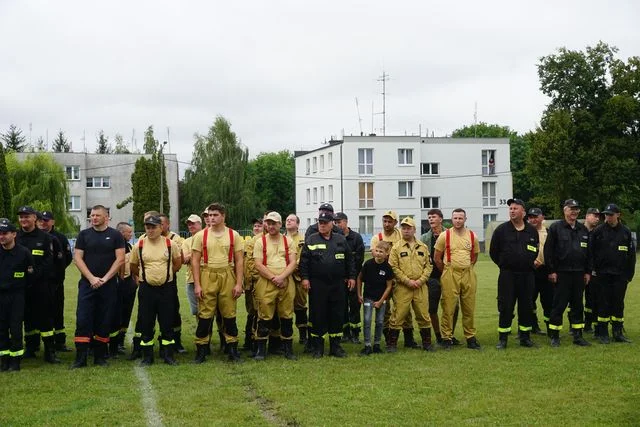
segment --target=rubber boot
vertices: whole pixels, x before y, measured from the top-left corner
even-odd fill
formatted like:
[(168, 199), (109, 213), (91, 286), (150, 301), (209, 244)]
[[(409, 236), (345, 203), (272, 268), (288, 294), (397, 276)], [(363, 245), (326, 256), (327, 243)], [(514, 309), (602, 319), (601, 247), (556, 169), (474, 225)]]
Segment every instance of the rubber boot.
[(349, 326), (347, 326), (343, 328), (343, 334), (340, 340), (343, 343), (350, 342), (351, 340), (351, 330)]
[(309, 341), (313, 341), (312, 348), (313, 346), (313, 358), (322, 358), (324, 355), (324, 338), (320, 337), (314, 337), (312, 336)]
[(118, 357), (118, 344), (119, 344), (118, 340), (118, 336), (115, 336), (110, 339), (108, 346), (108, 354), (109, 358), (117, 359)]
[(284, 357), (288, 360), (297, 360), (296, 356), (293, 352), (292, 339), (288, 339), (286, 340), (282, 340), (282, 345), (284, 353)]
[(149, 346), (141, 346), (142, 348), (142, 361), (140, 362), (140, 366), (149, 366), (153, 364), (154, 362), (154, 349), (152, 345), (147, 345)]
[(633, 342), (623, 334), (623, 328), (622, 324), (616, 323), (614, 323), (612, 327), (612, 334), (614, 342), (631, 343)]
[(281, 338), (278, 336), (269, 336), (268, 343), (268, 353), (272, 355), (283, 355)]
[(229, 343), (225, 346), (228, 348), (228, 360), (235, 363), (239, 363), (243, 362), (238, 351), (238, 343), (236, 342), (232, 342), (234, 343)]
[(160, 359), (164, 359), (165, 351), (165, 347), (162, 343), (160, 339), (158, 339), (159, 343), (159, 348), (158, 355)]
[(559, 330), (549, 329), (549, 332), (551, 340), (551, 347), (559, 347), (560, 345)]
[(69, 352), (73, 351), (72, 349), (66, 346), (66, 334), (62, 332), (60, 333), (55, 333), (54, 336), (55, 348), (57, 352)]
[(387, 352), (393, 353), (397, 352), (397, 344), (399, 336), (400, 330), (394, 329), (389, 329), (388, 334), (387, 348)]
[(205, 362), (206, 360), (208, 344), (196, 344), (196, 355), (194, 359), (194, 363), (197, 364), (201, 364)]
[(432, 352), (436, 351), (436, 350), (432, 343), (431, 330), (431, 328), (422, 328), (421, 327), (420, 332), (422, 343), (422, 350)]
[(32, 335), (25, 336), (25, 347), (24, 358), (26, 359), (35, 358), (38, 350), (38, 335), (34, 334), (30, 334)]
[(520, 346), (525, 347), (534, 347), (535, 345), (531, 339), (530, 336), (530, 332), (528, 331), (521, 331), (520, 334)]
[(583, 332), (589, 332), (587, 333), (593, 332), (592, 324), (594, 319), (593, 313), (585, 311), (584, 314), (584, 327)]
[(591, 344), (584, 339), (582, 333), (582, 329), (573, 329), (573, 344), (580, 346), (590, 346)]
[(259, 339), (261, 340), (256, 340), (254, 341), (256, 350), (253, 359), (257, 361), (263, 361), (265, 360), (267, 356), (266, 352), (267, 340), (265, 339)]
[(404, 347), (407, 348), (417, 349), (421, 348), (419, 346), (414, 339), (413, 334), (413, 328), (405, 328), (407, 329), (403, 329), (404, 341)]
[(608, 329), (608, 323), (606, 322), (598, 322), (598, 323), (595, 328), (595, 335), (598, 340), (601, 344), (609, 344), (610, 342), (609, 334)]
[(385, 342), (385, 346), (388, 350), (389, 346), (389, 328), (383, 327), (383, 335)]
[(130, 355), (127, 359), (128, 360), (134, 360), (138, 359), (142, 357), (142, 351), (140, 341), (141, 343), (141, 337), (133, 337), (132, 342), (132, 351)]
[(86, 344), (81, 346), (77, 346), (76, 351), (76, 355), (74, 363), (71, 365), (70, 369), (75, 369), (82, 368), (87, 366), (88, 348)]
[(107, 344), (99, 341), (95, 341), (93, 349), (94, 362), (94, 366), (105, 366), (108, 364), (106, 358), (107, 348)]
[(299, 328), (299, 344), (301, 344), (305, 345), (307, 343), (308, 339), (308, 329), (306, 326), (302, 326), (300, 327)]
[(53, 337), (47, 337), (43, 340), (44, 342), (44, 361), (51, 364), (57, 364), (61, 362), (57, 357), (55, 351), (55, 345), (53, 341)]
[(497, 344), (496, 345), (496, 349), (500, 350), (504, 350), (507, 348), (509, 332), (499, 332), (499, 340)]
[(334, 357), (341, 358), (347, 357), (347, 355), (343, 348), (341, 347), (340, 342), (341, 341), (340, 337), (331, 337), (330, 340), (330, 348), (329, 355)]
[(243, 345), (241, 349), (244, 351), (253, 351), (253, 341), (252, 334), (250, 331), (249, 333), (245, 332), (245, 340)]
[(14, 357), (10, 357), (9, 366), (9, 371), (20, 371), (21, 357), (19, 356), (12, 356)]
[(175, 340), (174, 349), (178, 354), (183, 354), (187, 353), (187, 351), (182, 344), (181, 339), (181, 331), (177, 331), (175, 332), (174, 333), (174, 342)]
[(228, 349), (224, 335), (222, 332), (219, 332), (220, 346), (220, 352), (224, 354), (228, 354)]
[(170, 345), (165, 345), (164, 350), (165, 348), (163, 360), (165, 364), (167, 364), (173, 366), (177, 365), (178, 363), (174, 357), (174, 350), (175, 344), (168, 344)]
[(7, 371), (9, 370), (10, 360), (9, 361), (10, 357), (7, 353), (7, 355), (2, 355), (0, 361), (0, 371)]
[(359, 338), (360, 330), (360, 328), (352, 328), (351, 333), (351, 343), (356, 344), (361, 344), (361, 342)]

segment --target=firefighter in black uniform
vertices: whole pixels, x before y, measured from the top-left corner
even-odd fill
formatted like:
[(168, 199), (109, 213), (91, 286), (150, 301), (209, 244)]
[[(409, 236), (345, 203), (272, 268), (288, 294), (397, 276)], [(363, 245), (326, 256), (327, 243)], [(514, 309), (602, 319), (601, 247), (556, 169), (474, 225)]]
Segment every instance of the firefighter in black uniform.
[(589, 255), (589, 233), (586, 227), (576, 220), (580, 211), (579, 203), (573, 199), (566, 199), (563, 205), (564, 219), (556, 222), (550, 226), (544, 248), (545, 263), (549, 270), (549, 280), (556, 285), (554, 296), (553, 305), (550, 317), (548, 331), (551, 341), (551, 346), (556, 347), (560, 345), (559, 333), (562, 328), (562, 316), (569, 302), (571, 307), (570, 316), (570, 324), (573, 334), (573, 343), (580, 346), (587, 346), (592, 345), (582, 337), (582, 331), (584, 327), (583, 318), (583, 296), (585, 284), (589, 282), (591, 270)]
[[(334, 215), (334, 209), (332, 205), (328, 203), (322, 203), (319, 208), (319, 214), (326, 213), (332, 216)], [(318, 233), (318, 224), (316, 223), (307, 228), (305, 235), (305, 241), (311, 234)], [(337, 225), (333, 225), (332, 229), (332, 233), (343, 234), (341, 229)]]
[(492, 236), (490, 246), (490, 255), (492, 260), (500, 269), (498, 281), (499, 341), (495, 348), (500, 349), (506, 349), (508, 336), (511, 331), (511, 327), (516, 299), (518, 304), (518, 327), (520, 334), (520, 345), (524, 347), (533, 347), (530, 336), (533, 320), (533, 293), (535, 285), (534, 269), (539, 247), (539, 240), (538, 231), (524, 220), (526, 212), (524, 202), (520, 199), (508, 199), (510, 221), (500, 224), (495, 230)]
[(56, 238), (59, 244), (59, 248), (55, 250), (54, 258), (55, 272), (55, 277), (53, 282), (54, 302), (54, 339), (56, 351), (68, 352), (73, 351), (66, 346), (66, 335), (64, 323), (64, 303), (65, 299), (64, 288), (66, 269), (71, 263), (73, 258), (69, 242), (65, 235), (55, 230), (55, 221), (53, 212), (49, 211), (42, 211), (38, 217), (38, 227)]
[(23, 246), (16, 244), (16, 228), (7, 218), (0, 218), (0, 361), (0, 371), (19, 371), (21, 358), (24, 352), (22, 342), (23, 324), (25, 301), (25, 293), (30, 277), (33, 273), (33, 259), (29, 250)]
[[(346, 291), (344, 322), (342, 342), (351, 342), (355, 344), (360, 344), (359, 335), (362, 325), (360, 314), (361, 308), (356, 289)], [(361, 235), (348, 227), (348, 218), (346, 214), (342, 212), (338, 212), (334, 217), (334, 222), (342, 231), (350, 247), (356, 270), (356, 277), (360, 273), (364, 259), (365, 246)]]
[(603, 211), (605, 218), (605, 223), (599, 226), (592, 232), (590, 241), (593, 270), (597, 278), (598, 295), (596, 335), (601, 343), (609, 344), (608, 325), (611, 321), (613, 339), (617, 342), (632, 342), (623, 335), (624, 307), (624, 300), (627, 286), (634, 276), (636, 259), (636, 253), (630, 230), (619, 222), (620, 211), (617, 205), (609, 203)]
[(38, 349), (41, 336), (45, 349), (44, 360), (49, 363), (60, 363), (55, 353), (53, 325), (53, 294), (50, 280), (53, 270), (53, 238), (47, 233), (36, 227), (37, 211), (29, 206), (21, 206), (18, 211), (20, 228), (17, 234), (16, 242), (30, 250), (34, 260), (34, 272), (32, 285), (27, 290), (25, 297), (25, 317), (24, 321), (25, 337), (25, 358), (33, 358)]
[(355, 266), (349, 246), (344, 236), (340, 234), (332, 232), (333, 222), (333, 215), (323, 211), (318, 218), (318, 233), (311, 234), (306, 239), (300, 261), (299, 269), (303, 287), (309, 291), (310, 313), (311, 326), (310, 333), (313, 346), (313, 357), (318, 358), (322, 357), (324, 353), (324, 335), (328, 333), (330, 340), (330, 355), (337, 357), (345, 357), (346, 353), (340, 345), (344, 312), (345, 294), (347, 286), (351, 289), (355, 286)]

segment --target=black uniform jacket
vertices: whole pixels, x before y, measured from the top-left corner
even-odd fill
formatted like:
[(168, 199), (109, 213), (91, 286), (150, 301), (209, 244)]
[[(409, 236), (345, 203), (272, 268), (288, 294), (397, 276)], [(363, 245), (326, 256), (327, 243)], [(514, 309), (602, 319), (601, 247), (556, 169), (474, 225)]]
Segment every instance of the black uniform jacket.
[(490, 256), (494, 263), (502, 269), (517, 272), (523, 272), (534, 271), (535, 267), (534, 262), (538, 254), (539, 246), (539, 236), (537, 230), (530, 224), (524, 222), (524, 230), (518, 232), (510, 220), (499, 225), (495, 230), (492, 236), (490, 244)]
[(343, 283), (344, 279), (355, 279), (356, 276), (354, 260), (349, 246), (344, 235), (331, 232), (329, 240), (317, 233), (310, 235), (306, 240), (302, 251), (299, 268), (301, 278), (313, 281), (314, 279), (331, 283)]
[(34, 267), (33, 282), (45, 282), (49, 280), (53, 270), (53, 239), (50, 234), (35, 227), (32, 231), (28, 232), (20, 229), (17, 233), (16, 243), (26, 247), (31, 253), (34, 263)]
[(591, 273), (589, 253), (589, 231), (583, 224), (576, 222), (574, 229), (563, 219), (552, 224), (549, 228), (546, 243), (545, 241), (544, 252), (545, 263), (548, 267), (550, 273), (554, 273), (559, 271), (568, 272), (578, 272)]
[(600, 225), (591, 233), (590, 251), (594, 271), (598, 274), (604, 274), (621, 275), (625, 277), (627, 281), (631, 281), (634, 276), (636, 259), (636, 253), (630, 230), (625, 226), (619, 223), (614, 227), (605, 223)]
[(356, 277), (360, 273), (364, 260), (364, 256), (365, 248), (363, 240), (361, 235), (353, 230), (349, 229), (349, 234), (345, 236), (351, 250), (354, 261), (356, 272)]
[(0, 291), (6, 291), (23, 290), (27, 287), (29, 279), (33, 272), (33, 259), (29, 250), (23, 246), (16, 244), (12, 249), (8, 250), (0, 247)]

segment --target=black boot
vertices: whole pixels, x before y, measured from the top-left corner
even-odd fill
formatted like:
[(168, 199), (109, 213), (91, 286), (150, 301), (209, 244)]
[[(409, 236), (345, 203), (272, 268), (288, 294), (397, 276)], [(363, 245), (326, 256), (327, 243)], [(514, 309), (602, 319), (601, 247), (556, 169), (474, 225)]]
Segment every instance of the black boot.
[(154, 349), (152, 345), (144, 345), (146, 346), (141, 346), (142, 348), (142, 361), (140, 362), (140, 366), (149, 366), (153, 364), (154, 362)]
[(405, 328), (407, 329), (403, 329), (404, 341), (404, 347), (407, 348), (418, 349), (420, 348), (414, 339), (413, 334), (413, 328)]
[(431, 328), (420, 328), (420, 333), (422, 341), (422, 348), (423, 350), (432, 352), (436, 350), (432, 343), (431, 330)]
[(313, 349), (313, 358), (322, 358), (324, 354), (324, 338), (320, 337), (314, 337), (312, 336), (309, 341), (311, 342), (313, 341), (312, 345)]
[(118, 338), (119, 337), (115, 336), (110, 339), (108, 346), (108, 357), (113, 359), (117, 359), (118, 357)]
[(252, 335), (249, 331), (249, 333), (245, 333), (245, 340), (243, 345), (242, 348), (243, 351), (253, 351), (253, 340)]
[(584, 319), (585, 325), (583, 331), (584, 332), (593, 332), (592, 323), (593, 323), (593, 319), (594, 317), (592, 312), (589, 312), (585, 311), (584, 314)]
[(99, 341), (95, 341), (93, 349), (94, 363), (95, 366), (105, 366), (108, 364), (106, 358), (107, 347), (107, 343), (104, 343)]
[(306, 326), (302, 326), (300, 327), (299, 328), (299, 344), (303, 344), (304, 346), (307, 342), (308, 340), (307, 331), (308, 333), (308, 329)]
[(528, 331), (521, 331), (520, 334), (520, 346), (525, 347), (534, 347), (535, 345), (531, 339), (530, 336), (530, 332)]
[(399, 336), (400, 330), (394, 329), (389, 329), (388, 333), (387, 348), (387, 352), (393, 353), (397, 352), (397, 344)]
[(164, 359), (165, 353), (165, 347), (159, 339), (159, 350), (158, 354), (160, 359)]
[(38, 335), (32, 334), (25, 336), (25, 349), (23, 357), (26, 359), (35, 358), (38, 350)]
[(132, 351), (130, 355), (127, 359), (128, 360), (134, 360), (138, 359), (142, 357), (142, 351), (140, 341), (141, 343), (141, 338), (139, 337), (133, 337), (132, 342)]
[(237, 341), (232, 343), (228, 343), (226, 347), (228, 348), (228, 360), (235, 363), (239, 363), (243, 362), (238, 351), (238, 345)]
[(57, 357), (55, 351), (55, 347), (53, 341), (53, 337), (48, 337), (44, 340), (44, 361), (51, 364), (57, 364), (61, 362)]
[(289, 360), (297, 360), (297, 358), (293, 352), (292, 341), (292, 339), (288, 339), (286, 340), (282, 340), (282, 345), (284, 353), (284, 357)]
[(608, 323), (606, 322), (598, 322), (598, 324), (596, 324), (595, 331), (595, 336), (601, 344), (609, 344), (610, 342), (609, 334), (608, 329)]
[(331, 337), (330, 340), (330, 348), (329, 355), (339, 358), (343, 358), (347, 356), (347, 355), (343, 348), (341, 347), (340, 342), (340, 337)]
[(343, 334), (340, 340), (343, 343), (350, 342), (351, 340), (351, 330), (349, 326), (347, 326), (343, 328)]
[(268, 343), (268, 353), (272, 355), (283, 355), (281, 338), (278, 336), (269, 336)]
[(559, 330), (549, 329), (549, 332), (551, 340), (551, 347), (559, 347), (560, 345)]
[(622, 324), (614, 324), (612, 328), (612, 334), (614, 342), (631, 343), (633, 342), (627, 338), (623, 333), (623, 328)]
[(175, 351), (179, 354), (183, 354), (187, 353), (187, 351), (184, 347), (181, 342), (181, 331), (176, 331), (178, 332), (174, 332), (174, 340), (175, 342), (174, 347)]
[(175, 344), (164, 345), (165, 350), (163, 359), (164, 363), (170, 365), (174, 366), (178, 364), (178, 363), (174, 357), (174, 348)]
[(9, 366), (9, 371), (20, 371), (21, 357), (19, 356), (12, 356), (14, 357), (10, 357)]
[(501, 350), (505, 350), (507, 347), (509, 333), (507, 332), (499, 332), (499, 340), (497, 344), (496, 345), (496, 349)]
[(10, 357), (7, 353), (7, 355), (3, 355), (1, 356), (0, 365), (0, 371), (8, 371), (9, 369), (10, 361)]
[(196, 344), (196, 355), (194, 361), (195, 364), (201, 364), (205, 362), (206, 360), (207, 353), (207, 349), (209, 346), (209, 344)]
[(265, 339), (254, 340), (256, 350), (253, 358), (257, 361), (263, 361), (265, 360), (267, 355), (266, 352), (267, 340)]
[(580, 346), (589, 346), (592, 344), (584, 340), (582, 333), (582, 329), (573, 329), (573, 344)]
[(389, 328), (383, 327), (383, 331), (382, 331), (385, 342), (385, 346), (387, 349), (388, 351), (389, 345)]
[(86, 344), (84, 345), (78, 344), (76, 350), (76, 357), (74, 362), (69, 369), (76, 369), (86, 367), (87, 365), (88, 348)]
[(54, 335), (55, 349), (57, 352), (70, 352), (73, 350), (72, 349), (66, 346), (66, 334), (62, 332), (60, 333), (55, 333)]
[(351, 333), (351, 343), (356, 344), (361, 344), (361, 342), (359, 338), (360, 329), (358, 328), (352, 328)]
[(224, 334), (221, 332), (219, 332), (220, 346), (220, 352), (223, 354), (228, 354), (228, 346), (227, 346)]

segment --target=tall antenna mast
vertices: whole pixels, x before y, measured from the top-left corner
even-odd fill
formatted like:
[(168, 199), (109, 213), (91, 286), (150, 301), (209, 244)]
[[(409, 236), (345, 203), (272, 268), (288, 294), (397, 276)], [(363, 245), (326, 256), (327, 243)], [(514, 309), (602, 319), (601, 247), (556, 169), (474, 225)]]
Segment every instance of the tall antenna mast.
[(356, 96), (355, 101), (358, 117), (359, 127), (361, 137), (363, 135), (362, 126), (362, 121), (360, 113), (359, 106), (358, 98)]
[(132, 133), (131, 144), (131, 148), (132, 152), (134, 152), (136, 151), (135, 134), (135, 128), (133, 128)]
[(385, 136), (386, 132), (386, 82), (390, 77), (383, 69), (383, 73), (382, 76), (377, 80), (382, 82), (382, 93), (383, 105), (381, 115), (382, 113), (383, 118), (382, 135)]
[(477, 100), (474, 105), (474, 138), (477, 137)]
[(170, 133), (170, 127), (167, 127), (167, 136), (168, 148), (169, 152), (171, 152), (171, 148)]

